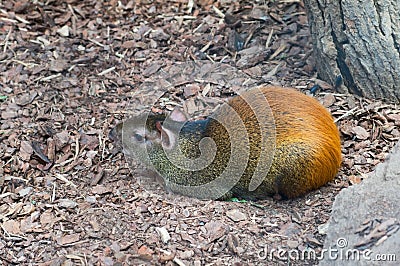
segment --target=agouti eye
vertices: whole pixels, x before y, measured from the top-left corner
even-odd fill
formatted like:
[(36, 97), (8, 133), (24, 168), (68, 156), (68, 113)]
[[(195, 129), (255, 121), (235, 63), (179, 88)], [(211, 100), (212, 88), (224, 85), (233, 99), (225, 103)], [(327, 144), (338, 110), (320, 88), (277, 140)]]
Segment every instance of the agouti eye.
[(136, 140), (140, 142), (142, 142), (144, 138), (143, 137), (142, 135), (136, 133), (133, 135)]

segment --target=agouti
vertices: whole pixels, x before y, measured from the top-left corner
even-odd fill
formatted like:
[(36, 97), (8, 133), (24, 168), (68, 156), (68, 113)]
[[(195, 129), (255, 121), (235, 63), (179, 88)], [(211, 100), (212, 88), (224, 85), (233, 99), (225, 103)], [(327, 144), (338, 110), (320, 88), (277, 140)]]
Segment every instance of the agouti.
[(283, 198), (294, 198), (318, 188), (334, 178), (338, 171), (341, 161), (341, 152), (339, 132), (329, 112), (316, 100), (292, 89), (276, 87), (263, 87), (245, 92), (231, 99), (228, 103), (217, 110), (217, 115), (211, 116), (204, 120), (188, 121), (183, 113), (176, 108), (170, 115), (143, 114), (129, 119), (115, 128), (110, 133), (111, 138), (121, 140), (124, 152), (129, 155), (133, 155), (154, 169), (163, 177), (167, 189), (177, 193), (200, 198), (224, 199), (234, 197), (255, 200), (277, 195)]

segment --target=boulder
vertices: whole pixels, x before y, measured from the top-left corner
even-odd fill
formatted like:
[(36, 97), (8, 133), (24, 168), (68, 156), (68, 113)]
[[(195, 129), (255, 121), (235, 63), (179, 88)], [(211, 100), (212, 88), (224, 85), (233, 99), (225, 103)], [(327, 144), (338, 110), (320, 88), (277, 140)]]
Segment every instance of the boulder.
[(366, 179), (361, 183), (342, 190), (337, 196), (332, 208), (332, 212), (326, 238), (324, 244), (324, 255), (320, 262), (320, 265), (400, 265), (400, 145), (400, 141), (393, 149), (385, 161), (377, 166), (376, 170)]

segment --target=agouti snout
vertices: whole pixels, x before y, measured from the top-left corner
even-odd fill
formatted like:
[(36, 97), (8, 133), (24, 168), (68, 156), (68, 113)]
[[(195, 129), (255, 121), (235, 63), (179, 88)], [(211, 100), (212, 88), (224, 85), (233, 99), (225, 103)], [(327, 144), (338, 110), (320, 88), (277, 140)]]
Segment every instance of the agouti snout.
[(341, 153), (339, 133), (330, 113), (316, 100), (292, 89), (286, 89), (278, 87), (265, 87), (245, 92), (231, 99), (227, 105), (223, 105), (216, 113), (204, 120), (188, 121), (183, 113), (176, 109), (167, 117), (163, 115), (145, 114), (129, 119), (114, 129), (110, 135), (120, 135), (124, 152), (135, 156), (142, 162), (156, 170), (163, 178), (168, 189), (174, 192), (194, 197), (211, 199), (226, 198), (234, 196), (247, 199), (260, 199), (277, 194), (285, 198), (292, 198), (300, 196), (323, 185), (334, 178), (338, 171), (341, 161)]

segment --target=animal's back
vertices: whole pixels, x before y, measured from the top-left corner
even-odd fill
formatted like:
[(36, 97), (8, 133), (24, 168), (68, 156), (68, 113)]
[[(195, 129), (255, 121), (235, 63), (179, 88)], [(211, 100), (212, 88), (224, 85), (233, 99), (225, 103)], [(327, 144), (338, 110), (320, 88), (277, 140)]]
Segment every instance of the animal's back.
[[(340, 138), (338, 130), (329, 112), (316, 100), (292, 89), (287, 89), (276, 87), (265, 87), (260, 89), (267, 100), (273, 115), (276, 129), (275, 133), (276, 141), (276, 147), (270, 171), (262, 184), (251, 195), (256, 197), (267, 193), (277, 193), (287, 198), (297, 197), (321, 186), (333, 179), (339, 168), (341, 160)], [(256, 119), (248, 104), (239, 97), (230, 100), (230, 105), (242, 114), (242, 118), (249, 126)], [(259, 103), (251, 102), (252, 107), (263, 103), (266, 99), (260, 99)], [(257, 147), (262, 143), (253, 143), (250, 147)], [(254, 128), (253, 124), (247, 128)], [(258, 138), (252, 141), (258, 142)], [(245, 177), (247, 182), (249, 177)]]

